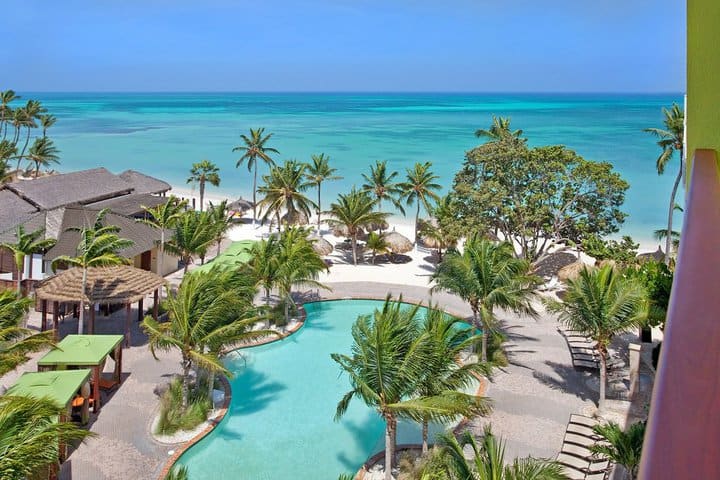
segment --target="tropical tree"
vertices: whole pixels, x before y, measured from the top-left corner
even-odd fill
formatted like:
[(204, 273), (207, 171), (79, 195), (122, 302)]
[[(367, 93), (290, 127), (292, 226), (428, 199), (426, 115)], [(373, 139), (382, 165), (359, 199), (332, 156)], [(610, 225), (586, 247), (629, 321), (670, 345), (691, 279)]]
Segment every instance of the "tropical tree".
[(455, 294), (468, 303), (473, 313), (473, 325), (482, 331), (482, 345), (481, 356), (482, 362), (487, 362), (487, 338), (496, 328), (495, 308), (533, 316), (537, 315), (532, 304), (537, 278), (529, 274), (530, 264), (527, 260), (515, 258), (513, 247), (508, 243), (494, 243), (475, 234), (467, 240), (462, 253), (455, 251), (449, 252), (439, 265), (432, 278), (435, 282), (434, 290), (442, 290)]
[(584, 268), (577, 279), (568, 281), (568, 286), (562, 302), (547, 302), (549, 311), (559, 314), (559, 320), (570, 328), (580, 332), (595, 342), (595, 346), (600, 358), (600, 390), (599, 409), (604, 408), (607, 370), (607, 362), (608, 348), (614, 336), (640, 326), (646, 317), (648, 304), (646, 291), (636, 280), (617, 271), (610, 265), (597, 269)]
[(668, 222), (666, 234), (665, 263), (669, 265), (672, 250), (673, 216), (675, 208), (675, 199), (679, 185), (683, 175), (685, 158), (683, 154), (684, 142), (684, 111), (678, 104), (674, 103), (670, 109), (663, 108), (663, 112), (664, 118), (663, 122), (665, 128), (648, 128), (644, 130), (658, 138), (657, 144), (663, 150), (656, 161), (656, 169), (659, 175), (663, 174), (666, 168), (674, 156), (675, 152), (678, 152), (680, 161), (678, 170), (671, 193), (668, 214)]
[(5, 140), (7, 132), (7, 126), (13, 117), (14, 110), (10, 105), (14, 100), (20, 99), (13, 90), (9, 89), (0, 92), (0, 130), (2, 130), (2, 139)]
[(390, 214), (374, 211), (376, 201), (372, 199), (367, 191), (361, 191), (353, 188), (349, 194), (339, 194), (337, 202), (331, 204), (330, 210), (326, 212), (331, 217), (327, 222), (332, 227), (342, 227), (346, 229), (351, 240), (353, 260), (353, 264), (357, 266), (357, 238), (361, 229), (373, 224), (382, 224)]
[(370, 166), (370, 175), (362, 174), (366, 183), (362, 185), (363, 191), (370, 193), (375, 197), (379, 211), (382, 211), (382, 202), (387, 199), (392, 204), (404, 215), (405, 211), (400, 200), (403, 194), (403, 188), (401, 183), (396, 181), (398, 174), (396, 171), (389, 172), (387, 168), (387, 161), (376, 161), (375, 166)]
[(281, 214), (284, 210), (286, 216), (285, 224), (289, 225), (298, 221), (300, 216), (310, 218), (311, 208), (317, 206), (303, 193), (307, 188), (305, 181), (305, 171), (306, 165), (293, 160), (285, 162), (283, 166), (272, 166), (270, 174), (263, 177), (265, 184), (259, 188), (258, 192), (264, 195), (263, 199), (258, 202), (258, 206), (265, 210), (263, 222), (274, 216), (278, 223), (280, 229)]
[(40, 127), (42, 128), (43, 133), (43, 137), (45, 137), (48, 129), (55, 125), (57, 119), (54, 115), (50, 114), (44, 114), (39, 116), (40, 123)]
[[(461, 435), (459, 442), (451, 432), (439, 436), (439, 444), (442, 448), (442, 454), (438, 458), (443, 464), (443, 468), (449, 480), (561, 480), (569, 478), (564, 474), (562, 465), (554, 461), (529, 457), (514, 460), (510, 463), (505, 462), (505, 445), (503, 441), (496, 438), (488, 425), (485, 429), (481, 445), (477, 443), (471, 432), (466, 431)], [(466, 455), (467, 450), (472, 451), (470, 460)]]
[(204, 203), (205, 185), (208, 183), (216, 187), (220, 185), (219, 168), (213, 163), (208, 160), (202, 160), (201, 162), (193, 163), (187, 183), (197, 183), (199, 186), (200, 211), (202, 212), (204, 208)]
[(53, 141), (47, 137), (40, 137), (35, 139), (26, 157), (29, 161), (35, 165), (34, 172), (34, 177), (37, 178), (41, 167), (47, 167), (52, 163), (59, 163), (59, 151), (55, 146)]
[(0, 478), (11, 480), (23, 480), (36, 477), (43, 469), (56, 467), (58, 460), (58, 450), (60, 445), (82, 440), (94, 434), (71, 422), (61, 421), (61, 417), (67, 414), (65, 407), (56, 405), (50, 398), (38, 398), (22, 396), (2, 395), (0, 399), (0, 453)]
[(160, 234), (159, 253), (156, 273), (160, 276), (164, 276), (164, 255), (166, 243), (165, 236), (167, 231), (173, 229), (185, 210), (187, 205), (187, 200), (180, 200), (172, 194), (165, 203), (152, 207), (141, 206), (147, 215), (138, 221), (158, 230)]
[(240, 166), (243, 162), (247, 162), (248, 171), (253, 171), (253, 224), (255, 224), (257, 217), (256, 205), (257, 205), (256, 195), (257, 189), (257, 165), (258, 161), (263, 161), (266, 165), (273, 166), (274, 162), (269, 154), (279, 154), (279, 151), (274, 148), (266, 146), (267, 141), (273, 136), (272, 132), (264, 136), (264, 128), (252, 129), (251, 127), (249, 135), (240, 134), (243, 144), (233, 148), (232, 152), (244, 152), (236, 164), (236, 168)]
[(174, 468), (170, 471), (167, 474), (164, 478), (164, 480), (189, 480), (189, 475), (188, 470), (186, 466), (180, 466)]
[(185, 212), (179, 217), (175, 223), (172, 235), (170, 239), (166, 244), (167, 250), (181, 258), (184, 265), (184, 273), (187, 273), (189, 266), (194, 260), (195, 257), (199, 257), (204, 258), (208, 247), (215, 239), (215, 232), (209, 215), (205, 212), (199, 212), (190, 210)]
[(330, 157), (323, 153), (311, 155), (312, 163), (308, 163), (306, 169), (306, 175), (307, 185), (313, 187), (317, 187), (317, 206), (316, 210), (317, 216), (317, 230), (319, 235), (321, 226), (321, 189), (322, 183), (326, 181), (343, 179), (335, 174), (337, 169), (330, 167), (329, 163)]
[(454, 201), (451, 196), (447, 195), (437, 200), (429, 212), (432, 218), (428, 220), (419, 220), (418, 233), (423, 239), (425, 244), (437, 249), (438, 256), (438, 260), (442, 261), (443, 255), (443, 251), (456, 246), (459, 239), (463, 234), (463, 229), (457, 220), (455, 205)]
[(278, 235), (271, 235), (267, 240), (263, 239), (253, 244), (250, 250), (250, 259), (242, 268), (250, 278), (254, 279), (256, 285), (264, 289), (266, 305), (269, 305), (270, 299), (270, 292), (275, 286), (278, 280), (280, 265), (279, 259), (280, 251), (280, 241)]
[(349, 377), (352, 389), (345, 394), (338, 404), (336, 411), (336, 420), (343, 416), (353, 398), (357, 397), (379, 414), (385, 422), (385, 480), (391, 480), (398, 418), (402, 417), (420, 421), (426, 418), (441, 419), (455, 415), (455, 411), (450, 407), (458, 393), (451, 390), (432, 397), (411, 397), (425, 374), (426, 363), (433, 358), (432, 346), (427, 336), (422, 334), (417, 316), (419, 306), (402, 306), (402, 297), (395, 303), (389, 295), (382, 308), (369, 315), (360, 316), (352, 327), (353, 344), (352, 355), (332, 354), (333, 359)]
[(11, 290), (1, 290), (0, 295), (0, 377), (13, 370), (30, 359), (27, 354), (43, 350), (52, 344), (52, 331), (36, 333), (32, 330), (23, 327), (22, 325), (32, 303), (31, 298), (22, 298)]
[(131, 240), (120, 238), (118, 235), (120, 228), (114, 225), (105, 225), (105, 217), (110, 209), (104, 209), (99, 211), (92, 226), (72, 227), (66, 231), (77, 231), (80, 235), (80, 240), (75, 257), (65, 256), (60, 256), (53, 260), (52, 267), (54, 271), (60, 265), (77, 267), (83, 269), (82, 282), (82, 298), (80, 302), (80, 316), (78, 324), (78, 334), (82, 334), (84, 330), (85, 308), (85, 299), (87, 288), (87, 274), (88, 268), (127, 264), (129, 260), (121, 256), (119, 252), (134, 245)]
[(19, 111), (19, 127), (25, 127), (27, 133), (25, 141), (18, 160), (18, 170), (19, 168), (20, 159), (24, 158), (24, 154), (29, 143), (30, 133), (33, 128), (37, 128), (36, 120), (39, 118), (40, 114), (46, 111), (42, 106), (40, 102), (36, 100), (28, 100), (25, 106), (17, 109), (16, 111)]
[[(26, 256), (41, 252), (50, 248), (56, 243), (55, 239), (48, 238), (48, 239), (43, 238), (45, 232), (45, 228), (26, 233), (23, 225), (19, 225), (15, 231), (16, 243), (4, 243), (0, 244), (0, 248), (5, 248), (12, 252), (18, 274), (17, 285), (17, 292), (18, 296), (22, 296), (22, 283)], [(32, 257), (29, 265), (32, 269)], [(32, 272), (31, 270), (29, 276), (32, 277)]]
[[(470, 333), (470, 329), (460, 327), (466, 324), (458, 318), (450, 316), (436, 306), (428, 309), (420, 332), (427, 337), (431, 346), (432, 356), (426, 364), (425, 371), (421, 381), (416, 386), (415, 395), (421, 398), (439, 396), (446, 392), (456, 392), (452, 395), (447, 395), (446, 408), (456, 416), (486, 415), (491, 411), (490, 402), (487, 398), (463, 393), (459, 391), (471, 385), (478, 376), (490, 377), (491, 367), (484, 363), (470, 362), (459, 365), (458, 360), (461, 354), (479, 341), (479, 337)], [(428, 427), (431, 415), (422, 414), (422, 454), (428, 453)]]
[[(275, 333), (262, 330), (252, 331), (252, 326), (259, 321), (258, 313), (248, 298), (245, 281), (238, 270), (213, 268), (209, 271), (185, 276), (176, 293), (170, 292), (164, 304), (167, 311), (169, 321), (160, 323), (149, 316), (144, 319), (142, 325), (147, 334), (150, 351), (155, 358), (158, 351), (178, 350), (181, 354), (182, 380), (182, 407), (187, 408), (190, 386), (190, 372), (194, 366), (213, 373), (219, 372), (228, 375), (232, 375), (222, 363), (219, 357), (221, 351), (243, 342)], [(246, 287), (238, 288), (238, 284)]]
[(216, 255), (220, 256), (221, 244), (227, 233), (232, 225), (232, 219), (227, 204), (227, 200), (224, 200), (217, 205), (210, 204), (210, 208), (208, 212), (214, 233), (214, 237), (217, 247), (217, 251)]
[(370, 232), (366, 240), (365, 248), (371, 252), (371, 263), (375, 265), (376, 257), (378, 254), (382, 255), (387, 253), (390, 251), (390, 247), (385, 237), (385, 233)]
[(492, 119), (492, 123), (489, 129), (480, 129), (476, 130), (475, 135), (476, 137), (483, 138), (493, 142), (508, 140), (519, 142), (524, 142), (525, 140), (521, 138), (524, 130), (516, 130), (512, 131), (510, 127), (511, 119), (508, 117), (497, 117), (493, 114)]
[(626, 477), (632, 480), (637, 479), (640, 462), (646, 426), (646, 422), (638, 422), (631, 425), (626, 432), (622, 430), (618, 424), (614, 422), (610, 422), (606, 424), (600, 424), (593, 427), (594, 432), (605, 440), (590, 447), (592, 452), (606, 457), (616, 464), (622, 465), (626, 471)]
[(401, 186), (404, 192), (403, 194), (408, 206), (412, 206), (413, 202), (417, 204), (415, 222), (414, 243), (417, 244), (418, 238), (418, 229), (420, 209), (421, 205), (425, 208), (426, 212), (430, 212), (432, 208), (430, 200), (437, 202), (440, 198), (435, 192), (443, 188), (440, 184), (435, 182), (439, 177), (431, 172), (432, 162), (426, 162), (422, 164), (418, 162), (414, 165), (413, 169), (406, 169), (407, 173), (407, 179)]

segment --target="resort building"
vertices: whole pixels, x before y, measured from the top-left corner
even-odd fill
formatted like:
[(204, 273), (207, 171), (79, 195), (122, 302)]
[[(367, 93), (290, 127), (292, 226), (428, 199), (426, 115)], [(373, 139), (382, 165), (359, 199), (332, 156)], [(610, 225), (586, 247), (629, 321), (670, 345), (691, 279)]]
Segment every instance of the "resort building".
[[(103, 222), (107, 225), (114, 225), (120, 228), (119, 236), (133, 241), (133, 245), (120, 253), (131, 260), (135, 267), (156, 272), (159, 252), (157, 246), (160, 239), (160, 232), (135, 220), (144, 216), (144, 207), (153, 207), (166, 202), (164, 196), (172, 188), (168, 183), (132, 170), (116, 175), (102, 167), (88, 170), (48, 176), (32, 180), (21, 180), (3, 185), (0, 190), (0, 243), (15, 243), (17, 228), (22, 226), (26, 234), (44, 228), (44, 238), (56, 239), (56, 244), (45, 252), (26, 257), (23, 275), (23, 288), (31, 288), (35, 283), (52, 275), (51, 263), (58, 257), (64, 255), (75, 256), (80, 233), (72, 230), (93, 224), (99, 211), (106, 208), (111, 209)], [(12, 254), (6, 249), (0, 248), (0, 284), (10, 288), (17, 280), (18, 274)], [(177, 269), (177, 258), (167, 254), (163, 263), (166, 274)]]

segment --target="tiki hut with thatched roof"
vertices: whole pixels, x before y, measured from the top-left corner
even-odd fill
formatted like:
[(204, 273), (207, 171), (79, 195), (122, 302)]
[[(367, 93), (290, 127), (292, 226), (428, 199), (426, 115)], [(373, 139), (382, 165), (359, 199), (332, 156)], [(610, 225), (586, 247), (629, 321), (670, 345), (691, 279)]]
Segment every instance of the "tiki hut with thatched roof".
[(581, 271), (585, 268), (594, 268), (580, 261), (576, 261), (563, 267), (558, 271), (557, 276), (560, 281), (566, 282), (569, 280), (576, 280), (579, 276)]
[(401, 234), (395, 231), (385, 233), (385, 240), (393, 254), (402, 254), (410, 251), (413, 249), (413, 245), (411, 241), (407, 238)]
[(645, 261), (649, 261), (664, 262), (665, 258), (665, 254), (660, 246), (658, 246), (657, 250), (653, 252), (643, 253), (637, 255), (637, 259), (642, 262)]
[(333, 247), (331, 243), (322, 237), (318, 235), (311, 235), (307, 238), (312, 244), (312, 246), (315, 252), (322, 256), (328, 255), (333, 252)]
[(281, 224), (288, 225), (307, 225), (309, 222), (309, 218), (304, 212), (295, 210), (285, 214), (281, 218)]

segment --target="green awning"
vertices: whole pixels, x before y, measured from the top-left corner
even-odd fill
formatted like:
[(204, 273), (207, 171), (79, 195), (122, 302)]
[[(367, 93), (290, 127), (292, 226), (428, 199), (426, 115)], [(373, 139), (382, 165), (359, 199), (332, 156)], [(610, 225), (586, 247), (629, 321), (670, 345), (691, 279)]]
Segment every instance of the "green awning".
[(57, 348), (50, 351), (42, 358), (38, 362), (38, 366), (52, 366), (61, 365), (84, 366), (93, 366), (100, 365), (107, 355), (111, 353), (118, 345), (124, 339), (124, 335), (68, 335), (62, 341), (57, 344)]
[(256, 242), (252, 240), (234, 241), (230, 246), (217, 257), (203, 265), (196, 268), (191, 272), (207, 271), (216, 266), (223, 268), (233, 267), (240, 263), (245, 263), (249, 261), (251, 257), (249, 251)]
[(90, 377), (91, 370), (87, 369), (75, 370), (35, 372), (24, 373), (13, 386), (7, 390), (6, 395), (25, 396), (38, 398), (47, 397), (51, 399), (60, 407), (64, 407), (70, 402), (81, 387)]

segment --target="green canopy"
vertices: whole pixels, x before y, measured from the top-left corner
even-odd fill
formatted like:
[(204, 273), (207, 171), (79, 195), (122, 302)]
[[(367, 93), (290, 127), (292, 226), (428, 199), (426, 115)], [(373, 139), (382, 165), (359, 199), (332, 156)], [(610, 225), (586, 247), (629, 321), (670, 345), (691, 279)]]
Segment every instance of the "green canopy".
[(89, 378), (91, 371), (87, 369), (75, 370), (52, 371), (24, 373), (13, 386), (7, 390), (6, 395), (25, 396), (38, 398), (47, 397), (51, 399), (60, 407), (64, 407), (70, 402), (81, 387)]
[(62, 341), (57, 344), (57, 348), (50, 351), (42, 358), (38, 362), (38, 366), (51, 366), (62, 365), (85, 366), (95, 366), (100, 365), (107, 355), (111, 353), (120, 343), (124, 339), (124, 335), (68, 335)]
[(251, 240), (234, 241), (230, 246), (217, 257), (209, 262), (192, 270), (192, 272), (207, 271), (216, 266), (223, 268), (233, 267), (239, 263), (245, 263), (250, 260), (250, 250), (255, 241)]

